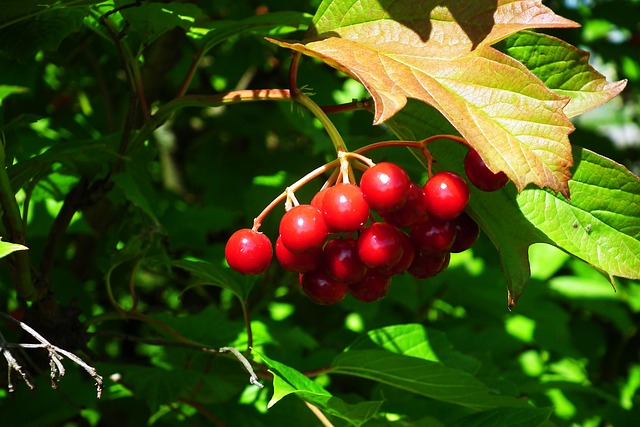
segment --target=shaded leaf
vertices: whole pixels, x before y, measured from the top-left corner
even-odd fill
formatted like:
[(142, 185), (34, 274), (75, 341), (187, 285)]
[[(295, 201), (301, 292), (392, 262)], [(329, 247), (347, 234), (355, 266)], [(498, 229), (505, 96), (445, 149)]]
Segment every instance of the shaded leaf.
[(24, 250), (28, 250), (28, 248), (24, 245), (7, 242), (2, 241), (0, 237), (0, 259), (5, 257), (16, 251)]
[(369, 401), (350, 404), (339, 398), (332, 395), (325, 389), (295, 369), (265, 357), (261, 356), (274, 376), (274, 395), (269, 403), (269, 407), (273, 406), (284, 397), (290, 394), (295, 394), (302, 399), (311, 403), (326, 413), (345, 420), (351, 425), (360, 426), (377, 413), (382, 403), (378, 401)]
[(562, 111), (569, 99), (553, 92), (520, 63), (488, 45), (524, 28), (575, 26), (572, 22), (557, 16), (538, 1), (513, 2), (505, 0), (497, 2), (489, 0), (474, 2), (474, 8), (468, 8), (469, 2), (449, 1), (445, 7), (427, 1), (417, 12), (413, 1), (384, 2), (370, 1), (358, 2), (344, 0), (324, 4), (314, 18), (312, 36), (305, 44), (279, 41), (275, 43), (321, 60), (361, 82), (371, 94), (375, 103), (374, 123), (385, 122), (405, 106), (408, 98), (418, 99), (437, 108), (479, 153), (491, 169), (504, 171), (521, 191), (529, 182), (568, 195), (567, 182), (570, 178), (571, 155), (568, 135), (574, 128)]
[(615, 82), (607, 82), (605, 77), (594, 69), (589, 63), (589, 53), (577, 48), (562, 40), (548, 35), (527, 31), (523, 31), (509, 37), (495, 47), (506, 53), (522, 63), (547, 85), (552, 90), (562, 96), (569, 96), (571, 100), (564, 109), (564, 113), (569, 117), (573, 117), (590, 110), (608, 101), (620, 93), (626, 85), (626, 80)]
[(382, 350), (358, 350), (347, 351), (337, 356), (332, 363), (330, 373), (351, 375), (386, 384), (437, 400), (450, 403), (477, 410), (501, 407), (526, 407), (527, 403), (512, 396), (499, 395), (468, 373), (457, 369), (448, 367), (440, 363), (413, 357), (405, 356)]
[(480, 412), (466, 417), (454, 423), (456, 427), (536, 427), (547, 421), (553, 412), (553, 408), (501, 408)]
[(68, 9), (54, 9), (46, 13), (42, 13), (4, 28), (0, 29), (0, 51), (4, 52), (7, 57), (24, 62), (32, 58), (38, 50), (54, 51), (68, 35), (79, 30), (87, 13), (85, 8), (70, 8)]
[(146, 2), (142, 2), (139, 6), (128, 8), (121, 11), (128, 23), (127, 31), (136, 34), (144, 45), (151, 43), (163, 34), (177, 27), (183, 28), (186, 32), (193, 25), (197, 19), (206, 17), (203, 11), (197, 6), (193, 4), (173, 2), (166, 3)]
[(240, 21), (227, 20), (214, 22), (208, 27), (202, 26), (195, 26), (191, 27), (188, 35), (201, 44), (204, 52), (209, 50), (219, 43), (233, 36), (247, 33), (251, 33), (269, 35), (281, 35), (293, 32), (307, 29), (308, 25), (311, 20), (311, 16), (307, 14), (298, 12), (275, 12), (273, 13), (264, 14), (249, 17)]
[[(255, 280), (255, 276), (245, 276), (232, 274), (229, 269), (214, 265), (208, 262), (194, 259), (175, 260), (170, 261), (169, 266), (180, 268), (191, 273), (199, 281), (193, 286), (208, 285), (212, 285), (227, 289), (234, 293), (240, 300), (245, 300)], [(236, 279), (237, 276), (244, 277), (246, 281), (242, 282)]]

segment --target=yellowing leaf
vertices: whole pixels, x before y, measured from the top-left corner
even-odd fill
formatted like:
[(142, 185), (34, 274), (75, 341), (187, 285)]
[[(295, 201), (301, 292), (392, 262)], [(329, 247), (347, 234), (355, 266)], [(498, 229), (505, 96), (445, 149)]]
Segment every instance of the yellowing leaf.
[(519, 30), (536, 27), (568, 27), (576, 24), (556, 15), (538, 1), (475, 1), (423, 2), (418, 5), (413, 1), (342, 0), (323, 3), (315, 17), (309, 41), (303, 44), (271, 40), (277, 44), (319, 59), (361, 82), (371, 94), (375, 102), (374, 123), (381, 124), (405, 107), (408, 98), (418, 99), (438, 109), (481, 156), (492, 170), (505, 172), (521, 191), (529, 182), (569, 196), (571, 152), (568, 136), (574, 128), (563, 112), (569, 99), (552, 91), (521, 63), (489, 46)]

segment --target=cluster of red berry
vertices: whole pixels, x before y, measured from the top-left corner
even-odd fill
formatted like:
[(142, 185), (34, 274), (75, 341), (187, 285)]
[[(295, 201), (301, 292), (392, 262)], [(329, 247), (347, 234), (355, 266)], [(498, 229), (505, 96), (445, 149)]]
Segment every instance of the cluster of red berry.
[[(367, 169), (362, 175), (359, 186), (345, 180), (323, 189), (315, 195), (310, 204), (299, 204), (289, 209), (281, 219), (275, 253), (277, 260), (284, 269), (298, 273), (301, 289), (313, 301), (320, 304), (338, 303), (348, 293), (357, 299), (367, 302), (377, 301), (385, 296), (393, 276), (404, 272), (421, 279), (431, 277), (443, 271), (449, 265), (450, 253), (464, 251), (473, 245), (479, 234), (479, 227), (464, 211), (470, 195), (466, 181), (457, 174), (449, 171), (438, 172), (429, 178), (423, 187), (411, 181), (405, 170), (393, 163), (381, 162)], [(232, 234), (225, 248), (225, 255), (230, 267), (244, 274), (257, 274), (263, 272), (270, 264), (273, 254), (271, 242), (265, 235), (255, 230), (243, 229)], [(490, 191), (497, 190), (506, 184), (507, 178), (503, 173), (495, 174), (488, 169), (476, 151), (470, 150), (465, 159), (465, 170), (469, 181), (481, 190)]]

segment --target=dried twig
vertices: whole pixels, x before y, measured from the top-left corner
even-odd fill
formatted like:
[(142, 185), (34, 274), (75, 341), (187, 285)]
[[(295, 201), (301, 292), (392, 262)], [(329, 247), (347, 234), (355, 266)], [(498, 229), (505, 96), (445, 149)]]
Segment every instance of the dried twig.
[(101, 398), (103, 378), (98, 374), (96, 369), (86, 363), (73, 353), (58, 347), (52, 344), (31, 327), (24, 323), (4, 313), (0, 312), (0, 317), (17, 324), (25, 331), (35, 338), (40, 343), (8, 343), (0, 332), (0, 348), (4, 356), (7, 361), (9, 377), (8, 381), (9, 387), (9, 391), (13, 391), (13, 387), (11, 381), (11, 371), (15, 370), (20, 373), (23, 379), (29, 388), (33, 389), (34, 385), (28, 375), (13, 356), (8, 349), (13, 348), (33, 349), (38, 348), (45, 349), (49, 353), (52, 387), (56, 388), (58, 383), (65, 373), (65, 369), (61, 361), (66, 357), (83, 368), (96, 381), (97, 397)]

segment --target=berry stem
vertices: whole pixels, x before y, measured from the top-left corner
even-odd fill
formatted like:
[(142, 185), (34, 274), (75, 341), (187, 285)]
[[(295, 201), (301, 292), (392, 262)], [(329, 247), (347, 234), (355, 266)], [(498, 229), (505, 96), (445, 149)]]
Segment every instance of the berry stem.
[(340, 161), (336, 159), (317, 168), (306, 175), (290, 186), (270, 203), (263, 210), (254, 220), (252, 231), (258, 231), (263, 220), (273, 208), (288, 198), (288, 196), (315, 178), (338, 166)]
[(305, 108), (315, 116), (320, 122), (330, 138), (337, 153), (342, 151), (347, 153), (348, 149), (338, 130), (333, 123), (318, 104), (317, 104), (309, 97), (301, 92), (296, 93), (292, 93), (293, 99), (299, 104)]

